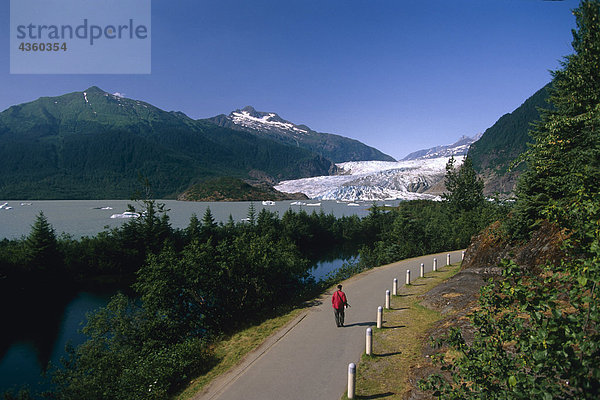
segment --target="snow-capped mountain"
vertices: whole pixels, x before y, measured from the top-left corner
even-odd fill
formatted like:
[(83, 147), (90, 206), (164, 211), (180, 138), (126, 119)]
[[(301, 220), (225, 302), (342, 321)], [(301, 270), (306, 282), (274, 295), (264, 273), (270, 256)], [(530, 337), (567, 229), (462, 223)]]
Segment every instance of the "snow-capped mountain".
[(254, 130), (265, 131), (278, 134), (290, 134), (296, 136), (309, 134), (310, 129), (305, 126), (297, 126), (290, 122), (283, 119), (275, 113), (269, 112), (262, 112), (256, 111), (252, 106), (248, 106), (240, 110), (233, 111), (229, 116), (230, 120), (236, 125)]
[[(438, 157), (396, 162), (366, 161), (341, 163), (337, 164), (339, 174), (332, 176), (322, 176), (281, 182), (275, 189), (290, 193), (301, 192), (313, 199), (351, 201), (368, 200), (384, 200), (401, 199), (405, 200), (422, 199), (440, 199), (437, 195), (423, 193), (444, 178), (445, 172), (445, 167), (450, 157)], [(464, 156), (456, 156), (457, 161), (461, 162)]]
[(351, 161), (379, 160), (386, 161), (395, 161), (393, 158), (372, 147), (366, 145), (361, 142), (338, 135), (314, 131), (307, 126), (295, 124), (282, 118), (274, 112), (263, 112), (255, 110), (251, 105), (241, 109), (235, 110), (228, 115), (224, 114), (208, 119), (212, 122), (224, 127), (244, 131), (285, 144), (306, 149), (337, 163)]
[(482, 134), (478, 134), (473, 137), (463, 136), (455, 143), (448, 145), (442, 145), (427, 149), (421, 150), (411, 153), (405, 157), (402, 161), (411, 160), (440, 158), (438, 157), (464, 156), (466, 155), (471, 144), (478, 140)]

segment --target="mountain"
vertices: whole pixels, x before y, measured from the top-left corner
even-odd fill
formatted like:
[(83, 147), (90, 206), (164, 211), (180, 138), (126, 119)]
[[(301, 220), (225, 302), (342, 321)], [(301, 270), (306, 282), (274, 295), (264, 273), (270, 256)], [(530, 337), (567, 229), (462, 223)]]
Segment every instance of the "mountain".
[(532, 124), (540, 118), (540, 108), (548, 109), (550, 106), (548, 102), (550, 83), (538, 91), (512, 112), (504, 115), (491, 127), (484, 132), (480, 139), (471, 145), (468, 153), (473, 162), (474, 169), (483, 177), (485, 185), (484, 193), (489, 194), (499, 193), (509, 194), (513, 192), (517, 178), (524, 168), (524, 164), (509, 171), (509, 169), (513, 162), (523, 153), (527, 150), (527, 145), (530, 141), (528, 131), (532, 128)]
[[(445, 173), (445, 167), (450, 157), (437, 157), (395, 162), (365, 161), (341, 163), (337, 164), (339, 175), (314, 177), (282, 182), (274, 188), (283, 192), (301, 192), (313, 199), (351, 201), (366, 201), (400, 199), (404, 200), (425, 199), (439, 199), (435, 194), (430, 193), (430, 189), (443, 180)], [(461, 162), (464, 156), (456, 156), (457, 161)]]
[(405, 157), (402, 161), (425, 159), (430, 159), (442, 157), (461, 156), (465, 156), (469, 149), (470, 145), (480, 138), (482, 134), (478, 134), (473, 137), (462, 136), (458, 141), (452, 144), (437, 146), (427, 149), (421, 150), (411, 153)]
[(167, 112), (145, 102), (124, 98), (119, 95), (108, 93), (96, 87), (92, 87), (82, 92), (75, 92), (56, 97), (44, 97), (28, 103), (13, 106), (0, 113), (0, 193), (4, 199), (71, 199), (98, 198), (129, 198), (140, 185), (141, 178), (148, 178), (155, 197), (174, 197), (195, 182), (207, 177), (228, 176), (243, 178), (262, 176), (275, 180), (298, 178), (326, 174), (334, 167), (331, 161), (306, 149), (290, 146), (249, 133), (220, 126), (205, 120), (194, 120), (180, 112)]
[(297, 125), (284, 119), (272, 112), (260, 112), (250, 106), (236, 110), (227, 115), (222, 114), (208, 119), (220, 126), (252, 133), (262, 138), (268, 138), (279, 142), (283, 144), (295, 146), (309, 150), (336, 163), (342, 162), (368, 160), (395, 161), (393, 158), (356, 140), (333, 134), (317, 132), (304, 125)]

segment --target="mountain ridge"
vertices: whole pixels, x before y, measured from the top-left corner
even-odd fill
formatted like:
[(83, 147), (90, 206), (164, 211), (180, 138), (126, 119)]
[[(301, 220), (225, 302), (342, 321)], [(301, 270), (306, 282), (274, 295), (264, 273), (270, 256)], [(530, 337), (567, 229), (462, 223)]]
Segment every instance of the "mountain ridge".
[(441, 145), (416, 151), (409, 154), (400, 161), (434, 158), (456, 156), (466, 156), (470, 146), (480, 138), (483, 134), (476, 134), (475, 136), (471, 137), (464, 135), (457, 141), (455, 143), (447, 145)]
[(0, 193), (8, 199), (130, 198), (139, 186), (140, 177), (149, 178), (155, 195), (168, 198), (173, 197), (200, 179), (215, 176), (249, 177), (251, 171), (276, 180), (325, 174), (335, 167), (332, 162), (305, 149), (285, 145), (241, 131), (219, 126), (207, 120), (195, 120), (180, 112), (168, 112), (145, 102), (114, 95), (93, 86), (83, 91), (42, 98), (10, 107), (0, 114)]
[(263, 137), (267, 137), (282, 143), (307, 149), (329, 159), (335, 163), (351, 161), (368, 161), (372, 160), (395, 161), (395, 159), (370, 146), (364, 144), (357, 140), (344, 137), (340, 135), (315, 131), (303, 124), (295, 124), (280, 117), (277, 113), (258, 111), (253, 106), (248, 106), (233, 111), (228, 115), (223, 114), (207, 119), (221, 126), (244, 131)]

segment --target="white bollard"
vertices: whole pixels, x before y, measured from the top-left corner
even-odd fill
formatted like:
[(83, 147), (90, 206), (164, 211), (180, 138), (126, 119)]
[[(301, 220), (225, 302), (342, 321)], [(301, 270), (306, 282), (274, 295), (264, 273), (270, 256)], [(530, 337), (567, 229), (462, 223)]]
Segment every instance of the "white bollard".
[(424, 263), (421, 263), (420, 266), (420, 277), (423, 278), (425, 274), (424, 269)]
[(437, 258), (434, 258), (433, 261), (433, 271), (437, 271)]
[(406, 273), (406, 285), (410, 285), (410, 270), (407, 270)]
[(461, 256), (461, 261), (463, 261), (465, 256), (465, 251), (462, 251)]
[(356, 370), (356, 366), (354, 363), (350, 363), (348, 369), (348, 399), (354, 399), (355, 397), (355, 390)]
[(373, 338), (372, 335), (372, 328), (367, 328), (366, 331), (366, 352), (365, 350), (366, 355), (371, 355), (372, 353)]
[(386, 290), (385, 307), (386, 309), (390, 309), (390, 291), (388, 290)]
[(381, 329), (382, 327), (382, 323), (383, 307), (379, 306), (378, 308), (377, 317), (377, 328)]
[(447, 256), (447, 261), (446, 265), (450, 265), (450, 253), (448, 253)]
[(392, 293), (395, 297), (397, 295), (398, 281), (398, 279), (394, 278), (393, 283), (393, 289)]

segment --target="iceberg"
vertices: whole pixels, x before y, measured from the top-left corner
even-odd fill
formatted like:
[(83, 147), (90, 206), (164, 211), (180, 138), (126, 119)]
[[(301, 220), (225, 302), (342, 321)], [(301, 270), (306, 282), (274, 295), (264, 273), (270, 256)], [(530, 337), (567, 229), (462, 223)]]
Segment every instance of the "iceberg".
[(109, 217), (112, 219), (117, 219), (124, 218), (122, 219), (131, 218), (139, 218), (141, 215), (139, 213), (127, 211), (121, 214), (113, 214)]

